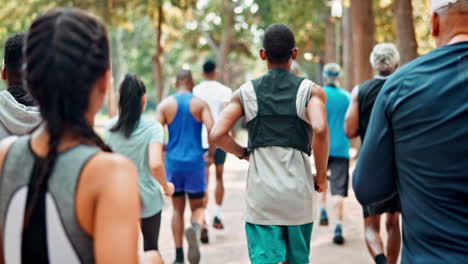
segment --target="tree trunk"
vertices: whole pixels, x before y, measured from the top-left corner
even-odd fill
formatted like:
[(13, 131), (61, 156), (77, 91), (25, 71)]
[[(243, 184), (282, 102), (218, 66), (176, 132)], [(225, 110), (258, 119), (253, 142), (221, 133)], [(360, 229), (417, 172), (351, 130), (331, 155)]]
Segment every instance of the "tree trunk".
[(394, 23), (396, 30), (397, 39), (397, 43), (401, 58), (401, 65), (405, 64), (418, 56), (417, 51), (417, 44), (415, 34), (413, 18), (412, 9), (412, 5), (411, 0), (394, 0)]
[(353, 56), (353, 41), (352, 22), (351, 11), (349, 7), (344, 7), (343, 26), (343, 38), (344, 36), (343, 45), (343, 57), (344, 79), (344, 86), (346, 90), (351, 91), (354, 85), (354, 79)]
[(158, 8), (158, 20), (156, 30), (157, 37), (156, 40), (156, 52), (153, 58), (153, 62), (154, 66), (153, 71), (155, 81), (156, 95), (156, 103), (161, 102), (165, 95), (164, 92), (164, 84), (162, 64), (162, 59), (164, 51), (162, 45), (162, 28), (164, 21), (164, 17), (163, 6), (161, 3)]
[(218, 77), (218, 81), (225, 84), (228, 79), (229, 70), (228, 63), (228, 56), (231, 50), (231, 46), (233, 41), (233, 36), (234, 32), (233, 30), (235, 21), (234, 20), (234, 13), (232, 3), (229, 1), (223, 1), (223, 13), (224, 23), (223, 34), (219, 49), (217, 56), (217, 62), (219, 74)]
[(329, 17), (329, 18), (326, 25), (325, 38), (325, 63), (335, 63), (337, 62), (336, 53), (336, 44), (335, 29), (335, 25), (336, 21), (331, 17)]
[(352, 27), (353, 31), (353, 58), (354, 80), (354, 84), (357, 84), (369, 79), (372, 77), (372, 70), (369, 59), (374, 43), (374, 27), (373, 4), (373, 0), (351, 0)]

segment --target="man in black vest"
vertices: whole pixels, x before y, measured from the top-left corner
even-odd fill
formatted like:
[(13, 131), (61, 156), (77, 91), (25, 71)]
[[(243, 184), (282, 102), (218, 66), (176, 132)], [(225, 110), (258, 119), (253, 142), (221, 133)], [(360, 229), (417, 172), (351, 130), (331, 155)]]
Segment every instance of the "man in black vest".
[[(316, 191), (321, 192), (326, 190), (327, 182), (326, 178), (329, 147), (329, 137), (325, 106), (326, 98), (323, 89), (311, 81), (291, 74), (291, 65), (298, 53), (292, 31), (284, 24), (274, 24), (266, 30), (263, 41), (263, 47), (260, 51), (260, 57), (267, 62), (269, 72), (259, 78), (244, 84), (235, 93), (216, 124), (211, 135), (213, 142), (224, 150), (250, 162), (247, 178), (245, 225), (250, 259), (253, 264), (266, 263), (309, 263), (310, 242), (313, 222), (316, 217)], [(249, 136), (249, 148), (244, 148), (234, 141), (228, 132), (243, 115), (246, 119)], [(310, 160), (312, 149), (314, 154), (317, 175), (313, 178)]]
[[(388, 78), (398, 67), (400, 57), (398, 51), (394, 45), (389, 43), (383, 43), (375, 46), (371, 54), (370, 59), (372, 66), (376, 73), (375, 77), (355, 87), (352, 92), (351, 103), (348, 109), (345, 122), (345, 129), (346, 135), (350, 138), (360, 137), (363, 142), (364, 140), (372, 109), (378, 94)], [(399, 255), (401, 243), (401, 238), (399, 225), (400, 209), (399, 197), (396, 193), (392, 198), (382, 203), (374, 205), (363, 206), (365, 230), (365, 241), (371, 255), (377, 263), (388, 263), (384, 261), (387, 257), (389, 263), (396, 263)], [(380, 216), (385, 213), (386, 215), (386, 227), (388, 235), (387, 248), (387, 256), (386, 258), (382, 240), (380, 236)], [(379, 175), (374, 176), (379, 178)]]

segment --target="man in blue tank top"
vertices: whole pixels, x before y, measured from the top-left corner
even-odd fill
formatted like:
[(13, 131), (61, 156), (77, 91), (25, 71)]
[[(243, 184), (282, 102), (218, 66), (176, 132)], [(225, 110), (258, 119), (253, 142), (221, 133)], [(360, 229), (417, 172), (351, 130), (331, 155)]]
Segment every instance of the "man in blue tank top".
[[(343, 244), (344, 240), (342, 228), (342, 224), (344, 216), (344, 198), (348, 196), (349, 176), (349, 153), (350, 143), (345, 134), (344, 125), (345, 114), (350, 102), (349, 96), (349, 92), (339, 87), (338, 86), (338, 80), (341, 70), (339, 65), (335, 63), (329, 63), (324, 66), (323, 73), (323, 77), (325, 86), (323, 88), (326, 94), (327, 98), (326, 108), (327, 112), (327, 119), (330, 131), (330, 149), (328, 163), (328, 168), (330, 171), (329, 182), (330, 180), (330, 191), (332, 196), (333, 212), (336, 220), (333, 241), (336, 244)], [(328, 225), (328, 218), (326, 210), (326, 194), (323, 194), (321, 201), (320, 225)]]
[(401, 264), (466, 263), (468, 258), (467, 242), (468, 238), (468, 104), (468, 0), (432, 0), (432, 35), (436, 38), (437, 49), (412, 61), (395, 72), (387, 81), (377, 97), (372, 112), (358, 163), (353, 178), (353, 185), (357, 199), (364, 205), (371, 205), (377, 202), (385, 201), (397, 192), (400, 197), (402, 214), (403, 242)]
[(175, 264), (184, 263), (183, 244), (184, 214), (186, 200), (185, 196), (188, 196), (192, 213), (192, 226), (186, 229), (185, 233), (189, 246), (188, 257), (190, 264), (198, 264), (200, 260), (199, 239), (204, 216), (204, 200), (206, 189), (206, 177), (205, 168), (206, 162), (212, 163), (215, 146), (210, 143), (210, 150), (205, 158), (202, 143), (202, 126), (205, 125), (209, 133), (214, 124), (209, 107), (204, 101), (193, 96), (192, 92), (194, 84), (191, 72), (186, 70), (181, 70), (177, 73), (176, 82), (177, 93), (162, 101), (157, 110), (157, 120), (162, 124), (168, 126), (169, 134), (169, 141), (167, 145), (167, 149), (165, 166), (168, 180), (174, 184), (175, 192), (172, 199), (174, 210), (172, 225), (176, 250)]

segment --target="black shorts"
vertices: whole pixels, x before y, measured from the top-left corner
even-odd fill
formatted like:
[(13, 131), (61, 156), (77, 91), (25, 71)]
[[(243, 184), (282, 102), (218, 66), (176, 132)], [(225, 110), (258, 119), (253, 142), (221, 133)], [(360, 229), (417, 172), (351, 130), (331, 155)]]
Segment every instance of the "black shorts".
[[(227, 154), (226, 153), (226, 152), (219, 148), (216, 148), (214, 156), (214, 164), (217, 165), (223, 165), (225, 163)], [(206, 153), (208, 150), (208, 149), (204, 149)]]
[(332, 195), (337, 195), (341, 196), (346, 197), (348, 196), (349, 176), (349, 158), (333, 157), (329, 157), (328, 162), (328, 168), (332, 174), (328, 177), (330, 184), (330, 190)]
[(377, 215), (381, 215), (385, 213), (390, 213), (392, 214), (397, 212), (401, 212), (401, 206), (399, 197), (396, 193), (392, 198), (381, 203), (372, 204), (372, 205), (363, 206), (363, 214), (365, 219), (369, 216)]
[(205, 192), (199, 193), (187, 193), (183, 191), (178, 191), (180, 192), (174, 192), (173, 197), (179, 197), (187, 195), (189, 199), (201, 199), (205, 197)]

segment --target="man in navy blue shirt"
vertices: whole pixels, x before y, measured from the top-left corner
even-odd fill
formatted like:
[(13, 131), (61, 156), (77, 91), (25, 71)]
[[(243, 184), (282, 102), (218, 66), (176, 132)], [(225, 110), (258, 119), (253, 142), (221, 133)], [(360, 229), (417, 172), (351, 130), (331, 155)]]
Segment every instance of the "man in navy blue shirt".
[(468, 256), (467, 244), (468, 238), (468, 48), (468, 0), (433, 0), (432, 29), (438, 48), (430, 53), (415, 60), (403, 67), (390, 77), (378, 96), (372, 112), (371, 118), (353, 180), (353, 184), (357, 198), (365, 206), (390, 199), (397, 191), (400, 196), (403, 222), (403, 238), (402, 263), (466, 263)]

